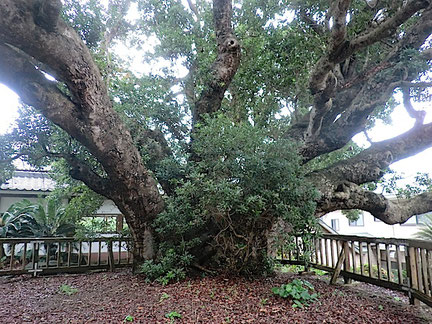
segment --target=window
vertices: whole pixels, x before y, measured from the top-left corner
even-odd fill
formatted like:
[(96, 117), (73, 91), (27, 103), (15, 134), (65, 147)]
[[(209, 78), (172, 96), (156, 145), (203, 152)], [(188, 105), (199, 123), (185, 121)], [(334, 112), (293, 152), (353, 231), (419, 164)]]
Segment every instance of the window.
[(331, 219), (331, 228), (336, 231), (339, 231), (339, 219)]
[(418, 215), (413, 216), (404, 223), (400, 225), (407, 226), (414, 226), (420, 224), (424, 224), (424, 223), (427, 218), (428, 213), (424, 214)]
[(352, 226), (364, 226), (364, 216), (362, 212), (359, 216), (359, 218), (355, 221), (349, 221), (349, 225)]

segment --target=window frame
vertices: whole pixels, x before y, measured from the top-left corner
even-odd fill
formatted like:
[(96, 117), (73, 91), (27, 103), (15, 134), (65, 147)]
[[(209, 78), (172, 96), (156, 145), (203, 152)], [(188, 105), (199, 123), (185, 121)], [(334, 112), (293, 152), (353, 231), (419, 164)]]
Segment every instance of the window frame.
[[(348, 220), (349, 226), (354, 227), (364, 227), (365, 225), (364, 217), (364, 213), (360, 213), (359, 216), (359, 217), (356, 221), (352, 221)], [(361, 224), (358, 224), (358, 223), (361, 218), (362, 222)]]

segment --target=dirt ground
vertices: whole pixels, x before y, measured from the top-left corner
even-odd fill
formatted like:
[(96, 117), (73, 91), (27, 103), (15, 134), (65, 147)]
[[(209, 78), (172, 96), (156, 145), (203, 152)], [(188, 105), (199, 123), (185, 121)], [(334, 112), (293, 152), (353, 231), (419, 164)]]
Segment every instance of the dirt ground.
[[(125, 322), (142, 323), (351, 323), (432, 323), (432, 317), (427, 309), (408, 305), (405, 296), (387, 290), (362, 284), (343, 286), (328, 286), (328, 277), (306, 276), (301, 277), (312, 283), (319, 294), (319, 301), (304, 309), (293, 309), (290, 301), (274, 296), (271, 292), (271, 288), (293, 280), (297, 275), (286, 273), (262, 280), (250, 281), (240, 278), (214, 277), (198, 278), (164, 286), (146, 283), (143, 277), (133, 275), (127, 270), (113, 273), (98, 273), (71, 275), (46, 276), (34, 278), (27, 276), (0, 278), (0, 323), (121, 323)], [(60, 289), (64, 284), (69, 295)]]

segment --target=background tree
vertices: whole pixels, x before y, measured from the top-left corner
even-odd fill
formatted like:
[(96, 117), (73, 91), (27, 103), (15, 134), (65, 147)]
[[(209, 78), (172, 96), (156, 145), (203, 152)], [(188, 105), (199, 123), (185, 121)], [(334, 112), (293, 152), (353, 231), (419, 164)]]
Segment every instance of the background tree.
[[(409, 197), (390, 199), (371, 190), (392, 163), (431, 147), (432, 124), (424, 124), (425, 113), (414, 109), (411, 101), (429, 99), (432, 20), (432, 3), (426, 0), (387, 1), (237, 1), (220, 0), (195, 2), (111, 0), (106, 7), (95, 1), (65, 1), (25, 0), (4, 0), (0, 4), (0, 81), (18, 93), (24, 103), (36, 109), (41, 115), (26, 107), (19, 128), (3, 142), (5, 163), (19, 156), (39, 165), (48, 164), (55, 158), (67, 162), (70, 175), (101, 195), (113, 200), (125, 216), (133, 237), (135, 263), (162, 257), (167, 238), (163, 234), (167, 219), (175, 219), (174, 207), (190, 208), (184, 216), (190, 227), (197, 227), (186, 236), (178, 235), (179, 244), (199, 239), (200, 244), (184, 247), (198, 264), (231, 265), (234, 255), (255, 245), (260, 252), (255, 256), (267, 252), (260, 235), (252, 235), (247, 248), (237, 242), (225, 251), (217, 241), (224, 228), (219, 221), (220, 211), (231, 212), (230, 206), (247, 206), (245, 219), (264, 221), (270, 215), (266, 230), (272, 228), (280, 218), (292, 214), (304, 219), (303, 226), (307, 230), (311, 208), (295, 213), (295, 199), (316, 204), (314, 215), (319, 216), (331, 211), (357, 209), (367, 211), (388, 224), (405, 222), (410, 216), (432, 210), (432, 194), (428, 190)], [(353, 136), (370, 128), (377, 119), (386, 118), (395, 106), (394, 91), (402, 92), (404, 106), (416, 123), (411, 130), (395, 138), (372, 144), (367, 150), (358, 149), (351, 141)], [(264, 162), (272, 153), (267, 144), (289, 142), (286, 151), (296, 151), (296, 157), (289, 154), (279, 156), (280, 166), (268, 164), (280, 173), (293, 175), (286, 185), (293, 194), (290, 200), (284, 200), (278, 191), (283, 189), (280, 179), (261, 177), (245, 176), (265, 169), (247, 164), (261, 154)], [(122, 58), (115, 55), (114, 47), (121, 41), (139, 49), (152, 72), (141, 76), (132, 72)], [(254, 145), (234, 146), (219, 140), (233, 126), (257, 141)], [(239, 194), (230, 193), (225, 205), (215, 204), (210, 197), (223, 197), (211, 190), (203, 197), (204, 189), (218, 187), (220, 191), (238, 188)], [(297, 192), (293, 189), (298, 180), (312, 184), (319, 195), (312, 195), (309, 189)], [(263, 179), (257, 185), (263, 195), (258, 198), (243, 191), (258, 179)], [(228, 227), (229, 237), (245, 229), (246, 222)], [(286, 204), (287, 212), (279, 213), (272, 200)], [(131, 9), (140, 15), (135, 21), (126, 18)], [(216, 117), (222, 113), (229, 123), (220, 123)], [(289, 112), (287, 117), (276, 119), (282, 109)], [(191, 216), (200, 219), (204, 223), (191, 223)], [(263, 227), (246, 229), (251, 235)], [(233, 205), (228, 202), (232, 196), (240, 200)], [(216, 173), (214, 163), (224, 162)], [(242, 140), (241, 134), (232, 134), (233, 138)], [(191, 185), (202, 192), (188, 191)]]

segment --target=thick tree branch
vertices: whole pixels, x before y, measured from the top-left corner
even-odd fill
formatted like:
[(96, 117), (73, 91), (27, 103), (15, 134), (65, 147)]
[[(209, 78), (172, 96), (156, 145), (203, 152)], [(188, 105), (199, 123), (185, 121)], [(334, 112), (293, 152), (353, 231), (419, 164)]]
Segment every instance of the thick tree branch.
[(402, 88), (403, 100), (404, 106), (410, 117), (415, 119), (416, 121), (415, 126), (413, 127), (417, 127), (423, 124), (424, 119), (426, 115), (426, 112), (421, 110), (422, 111), (416, 111), (411, 102), (410, 89), (411, 88), (405, 87)]
[[(9, 86), (12, 90), (16, 92), (25, 103), (43, 112), (45, 116), (57, 125), (61, 125), (68, 132), (77, 133), (81, 127), (84, 127), (77, 113), (75, 104), (68, 98), (57, 88), (56, 83), (50, 81), (30, 62), (31, 58), (18, 50), (8, 45), (0, 44), (0, 82)], [(60, 113), (58, 107), (64, 107)]]
[[(34, 58), (54, 71), (58, 79), (66, 83), (75, 101), (80, 104), (81, 109), (92, 110), (91, 104), (103, 102), (107, 107), (111, 106), (109, 99), (106, 95), (107, 90), (100, 73), (85, 45), (73, 29), (69, 28), (62, 20), (58, 19), (54, 33), (36, 24), (34, 9), (29, 1), (21, 0), (6, 0), (0, 2), (0, 42), (11, 44)], [(43, 1), (44, 4), (51, 1)], [(49, 19), (54, 19), (51, 15)]]
[(62, 6), (61, 0), (35, 0), (33, 6), (34, 6), (34, 10), (33, 14), (35, 23), (39, 26), (50, 32), (56, 31)]
[(370, 212), (374, 216), (388, 224), (392, 224), (403, 223), (413, 216), (425, 213), (432, 210), (432, 192), (426, 192), (408, 199), (389, 199), (380, 194), (365, 190), (358, 186), (348, 182), (343, 182), (334, 193), (331, 199), (331, 203), (322, 201), (318, 204), (317, 215), (322, 215), (330, 211), (348, 209), (359, 209)]
[(317, 203), (317, 212), (319, 216), (332, 211), (342, 209), (361, 209), (371, 213), (385, 222), (392, 224), (406, 221), (410, 216), (423, 213), (432, 210), (431, 193), (423, 194), (411, 199), (390, 200), (381, 195), (362, 189), (359, 185), (379, 180), (383, 175), (390, 164), (418, 153), (432, 146), (432, 123), (414, 127), (409, 131), (397, 137), (384, 141), (372, 143), (371, 147), (349, 159), (340, 161), (326, 168), (312, 172), (307, 176), (309, 180), (317, 189), (321, 195)]
[[(303, 140), (303, 145), (301, 145), (299, 150), (304, 162), (311, 160), (316, 157), (326, 153), (334, 151), (341, 148), (348, 143), (355, 134), (364, 130), (368, 121), (368, 118), (375, 108), (384, 105), (388, 100), (399, 83), (397, 82), (392, 82), (388, 83), (368, 83), (360, 88), (356, 87), (350, 90), (356, 94), (353, 99), (350, 94), (338, 96), (338, 100), (333, 101), (332, 109), (321, 115), (320, 125), (318, 131), (320, 132), (312, 136), (311, 134), (302, 139), (300, 134), (303, 134), (305, 127), (310, 126), (310, 120), (318, 118), (312, 112), (306, 115), (287, 132), (287, 136), (294, 138)], [(365, 96), (365, 92), (369, 93), (371, 90), (375, 90), (369, 96)]]
[[(311, 75), (309, 86), (312, 95), (316, 96), (327, 88), (327, 80), (336, 63), (340, 63), (350, 56), (351, 52), (348, 56), (345, 52), (346, 48), (349, 43), (346, 39), (346, 21), (347, 11), (351, 2), (350, 0), (337, 0), (334, 4), (332, 12), (333, 24), (331, 31), (331, 39), (329, 45), (328, 53), (321, 58), (317, 63)], [(325, 102), (328, 100), (323, 99), (318, 96), (316, 99), (319, 102)]]
[(311, 92), (314, 97), (314, 108), (315, 112), (311, 115), (311, 119), (308, 133), (319, 130), (323, 115), (329, 110), (329, 101), (332, 96), (335, 89), (335, 81), (332, 80), (334, 77), (332, 72), (337, 64), (343, 62), (353, 54), (364, 48), (373, 44), (380, 40), (393, 34), (399, 26), (405, 22), (420, 10), (425, 8), (429, 5), (429, 1), (423, 0), (413, 0), (397, 11), (395, 15), (385, 21), (367, 33), (359, 36), (351, 41), (346, 40), (346, 14), (349, 5), (349, 1), (339, 1), (333, 11), (334, 25), (332, 29), (332, 37), (329, 46), (328, 53), (317, 62), (316, 66), (311, 75), (309, 86)]
[(52, 157), (58, 159), (64, 159), (68, 164), (70, 168), (69, 173), (72, 178), (81, 181), (91, 189), (97, 193), (101, 195), (110, 199), (114, 199), (118, 196), (118, 192), (116, 192), (116, 188), (111, 185), (110, 179), (104, 178), (99, 175), (93, 170), (88, 165), (72, 154), (60, 153), (55, 153), (46, 151), (47, 156)]
[[(2, 0), (0, 4), (0, 37), (1, 49), (7, 55), (0, 55), (0, 66), (5, 73), (0, 73), (0, 78), (4, 83), (17, 91), (25, 103), (36, 107), (49, 119), (58, 125), (85, 146), (89, 151), (102, 165), (110, 180), (111, 184), (119, 194), (113, 200), (125, 215), (137, 242), (142, 242), (142, 233), (163, 208), (163, 201), (151, 173), (145, 168), (138, 150), (133, 144), (132, 137), (113, 108), (104, 82), (90, 52), (78, 35), (62, 21), (58, 21), (54, 32), (36, 25), (34, 18), (34, 9), (31, 1), (21, 0)], [(17, 52), (10, 54), (10, 46), (17, 48), (28, 56), (48, 67), (55, 72), (58, 79), (66, 84), (72, 99), (66, 98), (56, 87), (56, 82), (49, 83), (28, 61), (21, 60), (20, 65), (15, 65), (14, 57)], [(23, 55), (18, 55), (18, 59), (23, 59)]]
[(333, 15), (334, 22), (331, 31), (332, 40), (331, 43), (331, 48), (335, 49), (342, 43), (345, 41), (346, 37), (347, 12), (351, 3), (351, 0), (338, 0), (334, 6)]
[[(418, 76), (419, 70), (412, 69), (401, 71), (400, 61), (407, 49), (419, 50), (432, 32), (432, 8), (430, 7), (421, 12), (419, 19), (409, 28), (383, 61), (379, 63), (375, 63), (373, 68), (367, 67), (349, 80), (345, 84), (337, 85), (337, 90), (325, 104), (319, 106), (317, 99), (311, 112), (295, 123), (291, 129), (287, 132), (287, 136), (303, 142), (300, 150), (305, 162), (317, 156), (342, 148), (355, 134), (364, 130), (370, 115), (376, 108), (384, 106), (395, 89), (408, 83), (412, 83)], [(428, 61), (432, 59), (432, 52), (427, 49), (422, 51), (416, 59)], [(334, 86), (328, 83), (330, 87), (318, 94), (318, 98), (327, 100), (328, 96), (326, 92)]]
[(348, 52), (353, 53), (391, 35), (395, 32), (397, 28), (405, 22), (420, 10), (427, 8), (430, 4), (430, 0), (412, 0), (390, 17), (373, 29), (351, 41)]
[(324, 175), (333, 179), (337, 182), (345, 180), (357, 184), (361, 184), (373, 181), (379, 180), (382, 176), (390, 164), (416, 154), (428, 148), (432, 145), (432, 123), (413, 128), (407, 132), (391, 139), (379, 142), (375, 142), (372, 146), (353, 157), (349, 159), (341, 161), (325, 169), (314, 172), (318, 175)]
[(412, 82), (402, 81), (401, 83), (400, 81), (400, 86), (406, 88), (419, 88), (424, 89), (430, 87), (432, 87), (432, 82)]
[(112, 186), (110, 180), (101, 176), (94, 171), (90, 166), (80, 159), (74, 154), (63, 152), (54, 152), (50, 151), (45, 140), (40, 137), (38, 141), (44, 152), (44, 156), (50, 157), (56, 159), (64, 159), (68, 164), (70, 168), (69, 171), (70, 176), (74, 179), (82, 181), (85, 184), (91, 189), (97, 193), (106, 197), (112, 200), (116, 195), (116, 188)]
[(84, 183), (91, 189), (97, 193), (111, 199), (116, 199), (114, 198), (120, 194), (116, 190), (112, 185), (110, 179), (104, 178), (100, 176), (95, 172), (86, 164), (81, 161), (73, 155), (62, 156), (68, 163), (70, 167), (69, 173), (71, 177)]
[(204, 85), (204, 89), (195, 105), (195, 109), (193, 118), (195, 123), (202, 120), (204, 114), (210, 114), (218, 111), (221, 105), (224, 95), (236, 72), (240, 63), (240, 45), (234, 34), (231, 26), (232, 10), (232, 4), (231, 0), (213, 0), (213, 14), (218, 50), (218, 55), (215, 61), (212, 65), (208, 82)]

